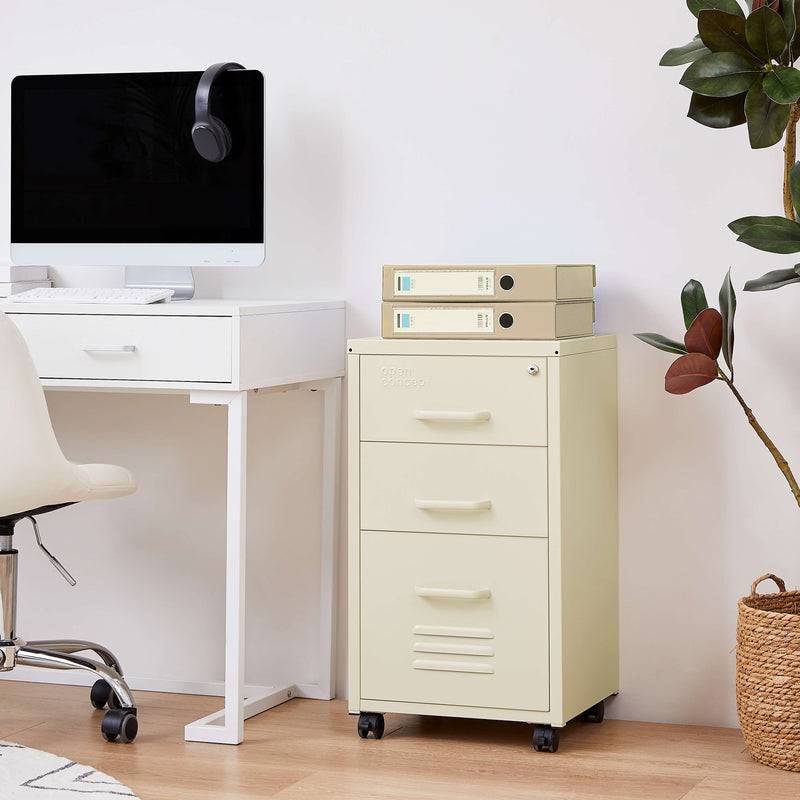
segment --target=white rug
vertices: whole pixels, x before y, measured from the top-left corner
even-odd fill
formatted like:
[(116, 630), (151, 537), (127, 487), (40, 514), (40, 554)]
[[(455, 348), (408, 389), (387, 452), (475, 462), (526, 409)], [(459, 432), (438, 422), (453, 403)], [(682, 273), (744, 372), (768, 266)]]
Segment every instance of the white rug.
[(0, 741), (0, 799), (5, 800), (67, 800), (81, 798), (88, 800), (117, 800), (121, 798), (138, 799), (132, 791), (111, 777), (89, 767), (77, 764), (65, 758), (12, 743)]

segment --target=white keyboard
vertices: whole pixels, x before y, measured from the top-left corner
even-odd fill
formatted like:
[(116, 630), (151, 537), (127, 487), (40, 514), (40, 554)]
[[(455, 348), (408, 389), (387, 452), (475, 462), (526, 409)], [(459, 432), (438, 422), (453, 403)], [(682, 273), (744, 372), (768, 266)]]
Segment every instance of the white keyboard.
[(90, 288), (54, 287), (48, 288), (40, 287), (12, 295), (8, 299), (13, 302), (51, 304), (131, 304), (140, 305), (169, 300), (174, 293), (173, 289), (119, 288)]

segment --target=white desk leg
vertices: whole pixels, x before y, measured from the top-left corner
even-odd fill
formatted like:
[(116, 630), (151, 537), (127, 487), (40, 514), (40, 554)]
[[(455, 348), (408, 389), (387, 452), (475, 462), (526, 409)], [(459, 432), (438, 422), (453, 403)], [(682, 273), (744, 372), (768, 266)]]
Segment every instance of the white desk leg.
[(297, 697), (331, 700), (335, 695), (335, 637), (337, 566), (337, 536), (339, 508), (340, 437), (341, 392), (342, 378), (334, 378), (311, 385), (323, 391), (323, 448), (322, 471), (322, 505), (320, 551), (321, 555), (320, 620), (319, 648), (320, 670), (318, 684), (296, 684)]
[(224, 710), (185, 726), (185, 740), (237, 744), (243, 741), (244, 721), (244, 663), (246, 504), (247, 408), (247, 393), (198, 392), (191, 395), (191, 402), (228, 405), (227, 438), (227, 465), (226, 582), (225, 706)]
[(227, 496), (225, 709), (185, 726), (185, 740), (236, 745), (243, 742), (243, 720), (290, 699), (293, 695), (317, 699), (332, 699), (335, 693), (334, 648), (336, 601), (336, 532), (338, 525), (341, 387), (342, 379), (336, 378), (308, 385), (323, 391), (323, 452), (321, 546), (320, 637), (320, 678), (317, 684), (301, 684), (282, 687), (244, 687), (246, 503), (247, 393), (200, 391), (191, 393), (190, 402), (228, 406), (228, 473)]

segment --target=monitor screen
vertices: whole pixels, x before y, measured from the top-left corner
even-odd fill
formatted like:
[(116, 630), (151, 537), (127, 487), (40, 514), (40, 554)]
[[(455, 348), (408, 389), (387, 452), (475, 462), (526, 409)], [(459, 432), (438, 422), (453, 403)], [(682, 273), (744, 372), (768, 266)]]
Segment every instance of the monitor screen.
[(231, 151), (221, 162), (208, 162), (196, 151), (192, 139), (195, 93), (202, 72), (179, 72), (18, 76), (13, 80), (11, 95), (11, 225), (12, 259), (21, 263), (155, 265), (191, 265), (260, 264), (264, 256), (264, 81), (260, 71), (232, 69), (217, 76), (210, 94), (210, 113), (224, 123), (231, 135)]

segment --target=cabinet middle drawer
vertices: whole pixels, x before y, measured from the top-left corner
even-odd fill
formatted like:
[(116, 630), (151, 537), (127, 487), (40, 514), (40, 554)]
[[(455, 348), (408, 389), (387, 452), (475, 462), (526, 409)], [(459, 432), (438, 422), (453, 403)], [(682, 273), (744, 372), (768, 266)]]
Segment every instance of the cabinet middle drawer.
[(547, 497), (547, 448), (539, 447), (363, 442), (361, 446), (361, 529), (546, 537), (548, 533)]

